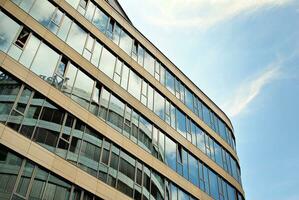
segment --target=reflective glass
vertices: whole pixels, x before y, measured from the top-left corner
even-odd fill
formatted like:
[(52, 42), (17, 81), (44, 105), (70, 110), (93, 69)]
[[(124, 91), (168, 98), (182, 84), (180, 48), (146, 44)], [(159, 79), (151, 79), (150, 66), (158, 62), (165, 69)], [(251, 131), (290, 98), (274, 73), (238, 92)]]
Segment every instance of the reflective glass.
[(123, 102), (122, 102), (117, 98), (113, 95), (111, 95), (109, 107), (108, 119), (107, 119), (111, 124), (114, 128), (116, 128), (120, 133), (123, 128), (123, 124), (124, 118), (123, 119), (124, 113), (124, 108), (125, 106)]
[(71, 94), (71, 93), (75, 80), (78, 70), (74, 65), (70, 63), (68, 66), (67, 72), (66, 72), (64, 84), (62, 88), (62, 92), (68, 96), (72, 95)]
[(164, 119), (165, 112), (164, 107), (165, 109), (165, 100), (159, 93), (155, 91), (154, 94), (154, 112), (162, 119)]
[(59, 59), (59, 55), (54, 51), (47, 46), (43, 42), (40, 46), (31, 66), (30, 70), (34, 72), (42, 78), (47, 81), (52, 82), (52, 78), (57, 64)]
[(222, 167), (223, 167), (222, 156), (222, 149), (215, 141), (214, 145), (215, 149), (215, 160), (218, 165)]
[(143, 80), (132, 71), (130, 71), (129, 77), (128, 92), (132, 95), (137, 99), (139, 100), (140, 99), (141, 87), (141, 81)]
[(73, 48), (79, 53), (82, 54), (82, 53), (85, 43), (87, 37), (87, 33), (84, 30), (74, 23), (73, 22), (69, 32), (66, 42), (68, 44)]
[(198, 163), (197, 159), (193, 157), (193, 156), (189, 154), (188, 156), (189, 166), (189, 178), (192, 183), (198, 187), (199, 187), (199, 176), (198, 171), (199, 173)]
[(2, 146), (0, 146), (0, 195), (0, 199), (7, 200), (9, 200), (15, 184), (18, 174), (21, 164), (22, 160), (18, 157), (10, 153)]
[(175, 80), (172, 74), (170, 74), (166, 69), (166, 86), (168, 90), (170, 90), (174, 95), (175, 93), (175, 88), (174, 84), (175, 82), (174, 83)]
[(102, 55), (100, 61), (99, 69), (105, 73), (105, 74), (111, 78), (113, 78), (114, 69), (115, 67), (116, 57), (105, 48), (103, 48), (102, 53)]
[(8, 51), (8, 49), (13, 42), (13, 41), (17, 34), (20, 27), (19, 25), (8, 17), (2, 12), (0, 10), (0, 50), (6, 52)]
[(131, 55), (132, 46), (133, 42), (132, 38), (124, 31), (122, 31), (120, 39), (120, 45), (119, 43), (120, 48), (122, 48), (127, 54)]
[(176, 160), (177, 162), (176, 155), (177, 155), (176, 150), (177, 150), (176, 143), (175, 143), (170, 139), (167, 137), (165, 137), (165, 156), (166, 164), (170, 167), (175, 171), (176, 171)]
[(70, 5), (76, 9), (77, 9), (77, 8), (79, 4), (80, 0), (66, 0)]
[(71, 26), (72, 22), (66, 15), (63, 19), (63, 20), (57, 33), (57, 36), (64, 41), (66, 40), (69, 30)]
[(55, 10), (55, 7), (48, 1), (35, 1), (35, 2), (29, 14), (34, 18), (40, 23), (44, 26), (47, 26), (49, 23), (52, 17)]
[(105, 32), (107, 26), (108, 20), (109, 19), (107, 15), (103, 13), (100, 9), (97, 8), (94, 15), (92, 22), (101, 32)]
[(186, 116), (181, 112), (177, 109), (176, 111), (176, 115), (177, 127), (176, 127), (179, 133), (183, 135), (185, 138), (186, 136)]
[(102, 89), (100, 101), (100, 109), (99, 116), (105, 120), (106, 120), (107, 117), (108, 107), (110, 97), (110, 93), (107, 90), (103, 89)]
[(145, 51), (144, 60), (144, 67), (150, 74), (154, 76), (155, 66), (155, 60), (151, 55), (146, 52)]
[(84, 73), (79, 70), (78, 71), (77, 75), (72, 92), (72, 94), (71, 98), (73, 99), (85, 108), (88, 108), (91, 98), (94, 82), (91, 78)]
[(186, 99), (185, 103), (189, 109), (193, 111), (193, 94), (188, 90), (190, 89), (186, 89), (185, 92), (186, 92), (186, 96), (185, 101)]
[(140, 143), (137, 143), (140, 145), (149, 152), (151, 152), (151, 144), (152, 138), (151, 140), (152, 134), (152, 125), (147, 120), (140, 116), (139, 121), (139, 135), (138, 139)]
[(25, 48), (20, 58), (19, 62), (28, 68), (29, 68), (35, 55), (40, 44), (40, 40), (35, 37), (36, 36), (31, 35)]

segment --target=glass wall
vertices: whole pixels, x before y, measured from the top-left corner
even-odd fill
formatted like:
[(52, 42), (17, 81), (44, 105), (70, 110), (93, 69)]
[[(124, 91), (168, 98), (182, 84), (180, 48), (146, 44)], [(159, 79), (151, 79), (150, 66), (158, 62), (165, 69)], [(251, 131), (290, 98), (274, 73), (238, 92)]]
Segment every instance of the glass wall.
[[(116, 57), (112, 54), (98, 42), (89, 35), (74, 22), (71, 21), (67, 16), (61, 17), (61, 24), (57, 28), (57, 30), (63, 30), (63, 32), (69, 32), (69, 35), (62, 34), (61, 36), (60, 31), (53, 32), (51, 28), (52, 27), (45, 24), (41, 13), (37, 12), (33, 12), (35, 7), (42, 8), (46, 6), (51, 6), (51, 4), (37, 1), (29, 12), (33, 17), (39, 21), (50, 30), (64, 40), (79, 53), (80, 53), (94, 64), (99, 64), (99, 69), (115, 81), (146, 106), (157, 114), (160, 118), (164, 120), (179, 132), (191, 142), (195, 144), (195, 137), (191, 138), (190, 130), (186, 133), (185, 129), (189, 127), (190, 123), (194, 123), (172, 105), (134, 72), (128, 68), (125, 64), (118, 60), (115, 65)], [(55, 69), (54, 64), (58, 59), (57, 54), (53, 53), (46, 49), (44, 44), (39, 44), (34, 37), (31, 38), (28, 31), (23, 28), (21, 32), (28, 35), (26, 41), (23, 36), (23, 45), (21, 50), (15, 46), (21, 47), (18, 45), (12, 45), (9, 51), (9, 55), (18, 60), (22, 53), (22, 56), (20, 62), (26, 66), (26, 65), (42, 77), (58, 87), (60, 87), (64, 79), (62, 78), (66, 64), (62, 65), (62, 61), (60, 61), (57, 67), (58, 75), (56, 73), (52, 78), (51, 75)], [(38, 44), (40, 47), (37, 53), (39, 55), (49, 54), (53, 63), (44, 63), (44, 65), (49, 66), (46, 69), (42, 70), (37, 67), (43, 64), (44, 59), (39, 60), (40, 56), (31, 64), (34, 55), (32, 52), (36, 51)], [(215, 117), (210, 118), (210, 110), (202, 104), (203, 105), (198, 105), (195, 107), (202, 107), (203, 113), (203, 118), (206, 123), (213, 127), (217, 127), (217, 121)], [(81, 105), (86, 108), (87, 106), (86, 100), (90, 97), (90, 91), (85, 94), (83, 94), (79, 87), (79, 91), (73, 91), (72, 99), (73, 98), (81, 99)], [(176, 95), (180, 97), (185, 95), (185, 87), (177, 80), (173, 78), (169, 78), (169, 80), (174, 80), (175, 90)], [(163, 71), (159, 64), (154, 65), (152, 61), (147, 61), (153, 58), (148, 54), (144, 54), (147, 55), (145, 61), (152, 69), (156, 70), (157, 73)], [(53, 11), (53, 15), (63, 16), (64, 14), (60, 10), (49, 9)], [(82, 98), (77, 96), (75, 92), (80, 92), (87, 97)], [(170, 114), (170, 110), (174, 111), (172, 107), (177, 111), (177, 115)], [(174, 77), (170, 73), (166, 73), (166, 76)], [(102, 50), (101, 58), (99, 63), (100, 54), (98, 53)], [(225, 132), (220, 135), (226, 135), (229, 133)], [(67, 22), (68, 26), (62, 26)], [(188, 92), (186, 96), (191, 97)], [(52, 20), (56, 21), (56, 16)], [(64, 66), (62, 70), (59, 67)], [(228, 130), (223, 128), (219, 130)], [(79, 77), (82, 73), (78, 73)], [(174, 125), (176, 121), (178, 125)], [(28, 40), (28, 45), (25, 45)], [(190, 101), (190, 97), (187, 101)], [(236, 177), (238, 181), (240, 179)], [(235, 175), (239, 173), (234, 173)]]
[[(105, 113), (108, 107), (104, 111), (103, 109), (108, 100), (99, 102), (100, 94), (106, 94), (101, 92), (101, 84), (95, 81), (80, 70), (71, 63), (64, 56), (57, 53), (30, 33), (27, 29), (16, 26), (20, 28), (21, 32), (29, 33), (25, 42), (26, 44), (21, 51), (19, 61), (28, 68), (36, 73), (43, 79), (59, 89), (78, 103), (85, 108), (90, 110), (94, 114), (106, 119), (109, 124), (120, 132), (125, 128), (129, 129), (133, 125), (131, 137), (129, 131), (126, 135), (146, 150), (155, 154), (157, 154), (150, 144), (151, 140), (152, 128), (147, 129), (152, 124), (142, 117), (131, 114), (131, 108), (126, 105), (126, 119), (124, 122), (124, 104), (116, 97), (112, 96), (109, 108), (109, 112)], [(173, 106), (169, 102), (164, 100), (160, 94), (152, 90), (150, 86), (143, 81), (142, 84), (142, 96), (149, 101), (145, 101), (149, 106), (154, 104), (155, 112), (160, 116), (165, 116), (166, 120), (172, 123), (170, 124), (175, 126), (175, 121), (177, 121), (176, 129), (185, 137), (205, 153), (218, 164), (237, 179), (240, 183), (240, 172), (236, 162), (222, 147), (217, 153), (217, 160), (215, 160), (214, 147), (217, 143), (213, 140), (177, 109), (173, 109)], [(134, 72), (129, 70), (129, 87), (131, 82), (132, 91), (139, 96), (138, 87), (138, 82), (141, 83), (140, 79)], [(45, 63), (44, 55), (48, 55), (52, 58), (50, 62)], [(7, 53), (12, 56), (11, 51), (12, 47), (19, 43), (14, 42)], [(227, 162), (218, 162), (222, 154)], [(122, 78), (127, 74), (120, 73), (121, 80), (128, 80)], [(164, 158), (160, 151), (157, 157), (161, 159)], [(49, 133), (55, 141), (55, 134)], [(132, 125), (130, 123), (130, 116), (136, 116), (132, 118)], [(114, 74), (121, 72), (121, 70), (115, 70)], [(139, 125), (140, 132), (136, 132), (136, 129)], [(46, 69), (36, 66), (46, 66)], [(8, 21), (8, 17), (4, 16), (3, 18)], [(128, 68), (124, 65), (122, 65), (123, 69)], [(154, 103), (149, 99), (154, 98)], [(104, 100), (106, 95), (102, 95)], [(44, 131), (44, 129), (39, 129), (39, 131)], [(14, 21), (12, 24), (16, 24)], [(215, 147), (221, 147), (219, 145)], [(99, 110), (100, 103), (101, 106)]]
[[(5, 73), (1, 72), (0, 87), (4, 88), (5, 93), (1, 94), (0, 99), (2, 99), (0, 105), (12, 105), (10, 110), (2, 109), (0, 114), (0, 118), (3, 123), (25, 136), (31, 139), (50, 151), (53, 152), (79, 167), (83, 170), (116, 188), (130, 196), (135, 195), (135, 183), (139, 178), (135, 177), (138, 166), (143, 166), (144, 173), (148, 174), (144, 165), (139, 161), (134, 158), (86, 125), (78, 119), (63, 110), (38, 93), (34, 91), (25, 85), (21, 84), (13, 78)], [(212, 196), (213, 189), (218, 187), (218, 182), (212, 182), (209, 176), (216, 176), (219, 180), (223, 180), (198, 160), (156, 128), (152, 133), (153, 127), (141, 116), (134, 112), (134, 125), (127, 121), (126, 124), (135, 132), (127, 130), (127, 137), (136, 139), (138, 144), (164, 162), (195, 185)], [(100, 109), (99, 113), (107, 113), (100, 116), (105, 116), (107, 121), (111, 107), (110, 104), (127, 106), (120, 102), (116, 103), (112, 99), (114, 95), (102, 88), (103, 97), (100, 97)], [(205, 186), (198, 185), (201, 179), (205, 179)], [(134, 167), (134, 172), (128, 171), (130, 165)], [(117, 166), (120, 166), (119, 170), (126, 169), (128, 170), (117, 172)], [(10, 94), (11, 98), (4, 99), (5, 95)], [(159, 195), (157, 192), (152, 191), (152, 196)], [(156, 174), (158, 181), (162, 178)], [(149, 193), (150, 191), (145, 184), (144, 186)], [(102, 102), (106, 105), (101, 104), (102, 99), (107, 99)], [(167, 187), (158, 185), (157, 188), (162, 187)], [(212, 188), (210, 191), (204, 188)], [(204, 167), (205, 173), (201, 172)], [(236, 194), (236, 189), (232, 189)], [(147, 192), (143, 195), (147, 196)]]
[(1, 182), (0, 187), (0, 200), (7, 200), (11, 199), (16, 200), (31, 200), (35, 199), (56, 200), (67, 200), (71, 199), (82, 200), (102, 200), (100, 198), (52, 173), (40, 166), (27, 159), (25, 159), (4, 146), (0, 144), (0, 178)]
[[(200, 106), (206, 107), (200, 99), (189, 89), (176, 77), (163, 66), (160, 61), (149, 53), (149, 51), (142, 47), (140, 43), (131, 36), (112, 18), (107, 14), (96, 4), (91, 1), (86, 1), (88, 5), (84, 9), (77, 3), (74, 4), (72, 0), (67, 0), (67, 2), (81, 13), (86, 18), (90, 21), (102, 32), (109, 38), (113, 40), (122, 49), (130, 56), (142, 66), (163, 85), (171, 92), (189, 108), (193, 112), (199, 117), (206, 123), (235, 149), (235, 143), (234, 138), (231, 131), (219, 117), (209, 108), (206, 108), (209, 110), (208, 117), (203, 118), (203, 114)], [(211, 119), (215, 120), (214, 124), (209, 123)], [(119, 36), (121, 32), (121, 38), (119, 42)], [(220, 130), (224, 125), (225, 129)]]

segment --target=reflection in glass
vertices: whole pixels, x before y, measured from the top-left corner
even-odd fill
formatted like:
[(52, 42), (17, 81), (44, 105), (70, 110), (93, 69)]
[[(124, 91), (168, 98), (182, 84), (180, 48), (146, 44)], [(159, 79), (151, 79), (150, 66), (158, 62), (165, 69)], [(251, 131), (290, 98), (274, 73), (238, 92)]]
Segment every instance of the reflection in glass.
[(35, 2), (29, 14), (44, 26), (47, 26), (51, 20), (53, 14), (55, 10), (55, 8), (50, 2), (46, 1), (35, 1)]
[(2, 12), (0, 10), (0, 50), (7, 53), (8, 49), (13, 42), (14, 38), (15, 38), (18, 31), (20, 27), (19, 25), (8, 17)]

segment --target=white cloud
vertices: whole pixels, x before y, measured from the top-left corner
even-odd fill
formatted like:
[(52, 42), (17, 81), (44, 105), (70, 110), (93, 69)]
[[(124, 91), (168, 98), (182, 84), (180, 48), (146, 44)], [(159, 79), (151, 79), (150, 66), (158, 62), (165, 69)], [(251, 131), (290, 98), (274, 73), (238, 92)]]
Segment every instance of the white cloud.
[[(144, 13), (149, 21), (151, 23), (158, 26), (168, 27), (183, 28), (191, 28), (206, 29), (211, 27), (216, 24), (230, 19), (244, 13), (253, 11), (257, 10), (261, 8), (279, 6), (285, 5), (289, 3), (294, 0), (163, 0), (165, 1), (157, 0), (146, 0), (147, 3), (153, 7), (146, 10), (148, 11)], [(155, 10), (154, 13), (150, 13), (151, 9)]]
[(248, 81), (247, 81), (239, 86), (236, 91), (233, 97), (229, 101), (224, 104), (223, 108), (227, 111), (229, 116), (231, 117), (235, 117), (238, 115), (247, 108), (252, 101), (259, 95), (264, 87), (274, 81), (281, 77), (281, 67), (276, 64), (269, 67), (263, 72), (257, 76)]

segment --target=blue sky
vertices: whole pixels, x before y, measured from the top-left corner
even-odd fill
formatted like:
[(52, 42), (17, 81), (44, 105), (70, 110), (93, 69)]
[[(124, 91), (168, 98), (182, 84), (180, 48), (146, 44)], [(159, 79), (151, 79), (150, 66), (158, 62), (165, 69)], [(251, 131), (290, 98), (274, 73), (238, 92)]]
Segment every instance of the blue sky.
[(299, 150), (298, 146), (299, 134), (298, 128), (299, 120), (297, 113), (299, 113), (299, 0), (260, 0), (256, 1), (240, 0), (142, 0), (119, 0), (136, 27), (169, 58), (218, 105), (229, 115), (233, 123), (237, 140), (237, 149), (241, 165), (243, 185), (247, 200), (263, 200), (267, 199), (276, 200), (299, 200), (299, 195)]

